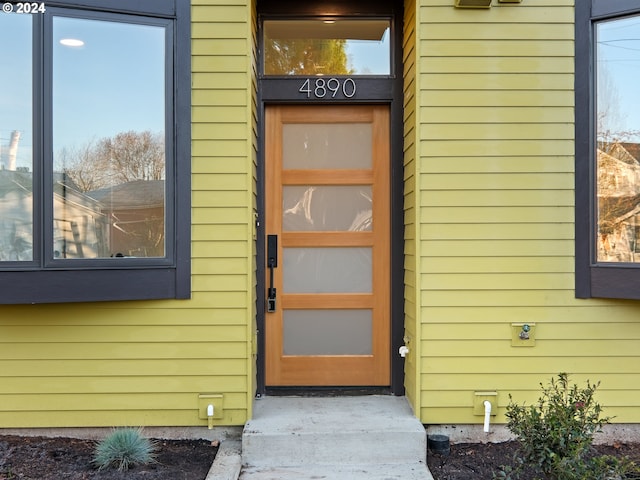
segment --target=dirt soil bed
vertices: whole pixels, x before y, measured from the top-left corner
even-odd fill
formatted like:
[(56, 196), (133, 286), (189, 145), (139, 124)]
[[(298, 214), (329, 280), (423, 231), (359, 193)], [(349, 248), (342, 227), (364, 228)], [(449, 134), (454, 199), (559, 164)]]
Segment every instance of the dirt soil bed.
[[(64, 438), (0, 436), (0, 480), (161, 480), (204, 480), (216, 454), (218, 448), (207, 440), (157, 440), (159, 448), (156, 463), (144, 466), (137, 466), (124, 473), (113, 469), (97, 471), (91, 463), (96, 441)], [(511, 464), (517, 447), (516, 441), (492, 444), (469, 443), (452, 444), (449, 455), (438, 455), (428, 451), (428, 464), (435, 480), (491, 480), (501, 466)], [(640, 465), (640, 443), (595, 446), (596, 453), (629, 457)], [(521, 480), (533, 480), (535, 476), (523, 476)]]
[[(498, 472), (502, 465), (514, 465), (513, 459), (517, 449), (517, 442), (511, 441), (500, 443), (489, 443), (485, 444), (473, 443), (452, 444), (449, 455), (438, 455), (428, 451), (428, 466), (435, 480), (492, 480), (494, 472)], [(633, 460), (636, 464), (640, 465), (640, 443), (625, 444), (617, 443), (613, 445), (598, 445), (594, 446), (595, 453), (601, 455), (626, 456)], [(521, 475), (521, 480), (532, 480), (539, 477), (532, 475)]]
[(156, 440), (158, 448), (156, 461), (152, 464), (136, 466), (125, 472), (120, 472), (116, 469), (106, 469), (99, 471), (92, 465), (93, 454), (96, 442), (92, 440), (83, 440), (67, 438), (59, 438), (4, 436), (0, 435), (0, 480), (161, 480), (204, 480), (217, 453), (217, 447), (209, 440)]

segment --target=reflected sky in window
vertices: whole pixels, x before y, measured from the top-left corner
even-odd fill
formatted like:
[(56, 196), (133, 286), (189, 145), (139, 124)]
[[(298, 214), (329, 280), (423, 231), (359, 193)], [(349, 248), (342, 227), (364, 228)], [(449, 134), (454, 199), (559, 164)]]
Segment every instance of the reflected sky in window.
[[(640, 74), (640, 15), (632, 17), (601, 22), (597, 26), (597, 61), (598, 109), (600, 113), (600, 122), (605, 124), (599, 126), (613, 132), (640, 132), (640, 111), (637, 107), (640, 102), (640, 91), (637, 87), (637, 79)], [(636, 135), (626, 140), (640, 141), (640, 135)]]
[[(165, 47), (165, 31), (164, 27), (62, 17), (55, 17), (53, 25), (53, 71), (54, 153), (61, 148), (80, 145), (89, 141), (113, 136), (119, 132), (140, 131), (164, 132), (165, 120)], [(65, 46), (59, 42), (63, 39), (77, 39), (83, 42), (82, 46)]]
[(31, 170), (32, 164), (33, 138), (32, 115), (32, 65), (31, 52), (32, 44), (31, 15), (0, 14), (0, 43), (3, 47), (0, 59), (0, 71), (2, 75), (0, 94), (0, 149), (3, 155), (4, 164), (0, 167), (9, 168), (6, 164), (6, 155), (13, 131), (18, 131), (20, 135), (19, 147), (17, 151), (16, 162), (17, 167)]

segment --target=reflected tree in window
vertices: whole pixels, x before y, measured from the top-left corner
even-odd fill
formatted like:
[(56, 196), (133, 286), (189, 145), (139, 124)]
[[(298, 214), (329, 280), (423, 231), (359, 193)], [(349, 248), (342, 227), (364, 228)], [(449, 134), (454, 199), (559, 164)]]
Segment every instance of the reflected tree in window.
[(140, 132), (129, 131), (96, 141), (90, 141), (79, 147), (63, 148), (60, 153), (60, 158), (64, 166), (64, 172), (78, 187), (82, 192), (86, 192), (131, 181), (144, 180), (165, 180), (165, 150), (163, 134), (148, 131)]
[(265, 73), (269, 75), (316, 75), (328, 73), (350, 75), (354, 71), (348, 68), (348, 57), (345, 49), (347, 40), (339, 39), (273, 39), (265, 44)]
[(75, 188), (97, 202), (101, 213), (107, 217), (110, 226), (103, 239), (108, 248), (100, 248), (99, 256), (163, 256), (165, 235), (164, 214), (165, 147), (163, 135), (159, 133), (127, 131), (95, 142), (91, 141), (77, 148), (64, 148), (60, 154), (67, 188)]

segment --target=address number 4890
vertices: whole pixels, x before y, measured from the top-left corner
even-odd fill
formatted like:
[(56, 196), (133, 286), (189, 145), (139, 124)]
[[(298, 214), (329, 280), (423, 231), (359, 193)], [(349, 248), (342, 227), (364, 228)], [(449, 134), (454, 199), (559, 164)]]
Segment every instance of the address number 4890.
[(327, 79), (321, 78), (314, 79), (306, 79), (299, 89), (299, 92), (305, 94), (307, 98), (315, 97), (316, 98), (334, 98), (340, 93), (347, 98), (351, 98), (355, 96), (356, 90), (356, 82), (351, 78), (342, 79), (332, 78)]

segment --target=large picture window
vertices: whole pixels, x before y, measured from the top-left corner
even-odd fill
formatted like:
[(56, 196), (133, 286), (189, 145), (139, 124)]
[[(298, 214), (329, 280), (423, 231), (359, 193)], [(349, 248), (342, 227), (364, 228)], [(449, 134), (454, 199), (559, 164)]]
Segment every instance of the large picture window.
[(0, 17), (0, 44), (16, 46), (0, 59), (0, 70), (11, 73), (0, 92), (0, 280), (11, 287), (0, 292), (0, 303), (25, 303), (162, 298), (187, 298), (190, 293), (189, 276), (190, 121), (189, 6), (183, 2), (143, 0), (121, 11), (122, 2), (103, 0), (89, 10), (81, 9), (76, 1), (46, 3), (46, 11), (31, 14), (3, 13)]
[(640, 116), (637, 106), (640, 102), (640, 93), (637, 88), (637, 73), (640, 66), (640, 9), (635, 1), (592, 0), (577, 3), (576, 46), (576, 289), (578, 297), (640, 298)]

